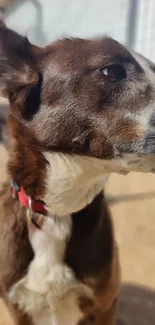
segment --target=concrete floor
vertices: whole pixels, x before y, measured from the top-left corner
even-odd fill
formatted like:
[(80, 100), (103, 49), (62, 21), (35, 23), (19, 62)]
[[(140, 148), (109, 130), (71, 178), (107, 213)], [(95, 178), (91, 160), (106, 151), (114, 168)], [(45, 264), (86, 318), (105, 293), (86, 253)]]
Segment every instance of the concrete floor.
[[(117, 239), (120, 249), (122, 272), (122, 288), (120, 297), (120, 301), (118, 309), (118, 325), (151, 325), (155, 324), (155, 175), (149, 174), (138, 174), (132, 173), (127, 176), (112, 175), (109, 180), (106, 189), (106, 193), (108, 197), (114, 221)], [(0, 325), (12, 325), (11, 320), (2, 301), (0, 303)], [(1, 145), (0, 150), (0, 177), (0, 182), (2, 182), (5, 178), (4, 170), (7, 156), (3, 147)]]

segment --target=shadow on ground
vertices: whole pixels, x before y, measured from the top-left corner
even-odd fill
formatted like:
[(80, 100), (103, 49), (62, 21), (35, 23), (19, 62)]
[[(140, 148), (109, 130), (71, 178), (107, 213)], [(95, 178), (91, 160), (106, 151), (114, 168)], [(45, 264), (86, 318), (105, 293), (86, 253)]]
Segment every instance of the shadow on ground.
[(127, 202), (134, 201), (138, 201), (142, 200), (142, 201), (146, 199), (154, 199), (155, 197), (155, 191), (152, 191), (148, 192), (138, 193), (123, 195), (106, 195), (107, 201), (111, 206), (115, 204)]
[(155, 324), (155, 291), (152, 290), (147, 288), (135, 285), (126, 284), (122, 285), (122, 286), (118, 308), (117, 320), (117, 325), (151, 325)]

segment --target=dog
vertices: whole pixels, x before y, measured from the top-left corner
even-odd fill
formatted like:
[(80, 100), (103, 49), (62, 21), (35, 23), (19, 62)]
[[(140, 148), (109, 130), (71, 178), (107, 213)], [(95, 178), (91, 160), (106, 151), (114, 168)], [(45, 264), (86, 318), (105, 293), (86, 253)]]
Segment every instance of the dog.
[(0, 242), (0, 293), (11, 313), (16, 325), (113, 325), (116, 320), (116, 311), (120, 285), (120, 267), (118, 250), (111, 218), (103, 191), (108, 175), (113, 172), (126, 174), (131, 171), (155, 172), (155, 67), (151, 62), (135, 52), (128, 49), (111, 38), (106, 37), (98, 39), (67, 39), (59, 40), (43, 48), (31, 44), (28, 39), (5, 27), (0, 26), (0, 86), (1, 94), (9, 99), (7, 147), (9, 152), (8, 173), (8, 180), (2, 187), (0, 195), (0, 227), (1, 231)]

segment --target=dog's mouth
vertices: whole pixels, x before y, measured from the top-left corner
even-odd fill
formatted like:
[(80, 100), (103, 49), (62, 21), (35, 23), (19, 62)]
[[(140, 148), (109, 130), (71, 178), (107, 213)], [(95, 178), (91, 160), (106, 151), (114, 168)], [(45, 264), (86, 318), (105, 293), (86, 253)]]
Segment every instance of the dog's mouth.
[(144, 150), (146, 153), (146, 155), (150, 155), (154, 156), (155, 154), (155, 131), (153, 132), (154, 131), (149, 131), (145, 138), (144, 149)]
[(145, 155), (128, 154), (124, 154), (121, 159), (116, 160), (115, 171), (116, 172), (120, 174), (127, 174), (131, 172), (137, 172), (148, 173), (150, 172), (155, 173), (155, 154)]
[(114, 165), (114, 172), (123, 173), (125, 174), (131, 172), (151, 172), (155, 173), (155, 132), (151, 132), (149, 131), (143, 138), (137, 141), (132, 141), (121, 143), (117, 146), (116, 147), (116, 155), (113, 161), (115, 162)]
[(149, 124), (149, 128), (147, 132), (146, 133), (144, 144), (144, 151), (146, 155), (150, 155), (154, 156), (155, 154), (155, 115), (154, 113), (151, 117)]

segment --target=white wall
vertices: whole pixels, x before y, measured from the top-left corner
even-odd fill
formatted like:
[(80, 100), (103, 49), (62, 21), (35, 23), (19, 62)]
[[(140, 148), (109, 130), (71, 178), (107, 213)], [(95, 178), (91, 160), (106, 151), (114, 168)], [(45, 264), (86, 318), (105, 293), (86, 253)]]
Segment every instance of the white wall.
[(52, 40), (68, 36), (87, 37), (98, 36), (107, 34), (123, 43), (135, 48), (139, 52), (143, 54), (155, 62), (155, 0), (17, 0), (15, 4), (6, 12), (6, 22), (8, 26), (29, 37), (30, 41), (42, 45), (50, 43)]
[(155, 0), (139, 0), (139, 3), (137, 15), (137, 19), (136, 38), (135, 49), (139, 52), (141, 53), (155, 62)]
[(11, 9), (7, 10), (6, 17), (6, 22), (8, 26), (28, 36), (31, 41), (37, 44), (46, 44), (56, 38), (70, 36), (85, 37), (89, 37), (107, 34), (124, 43), (126, 41), (128, 18), (128, 9), (130, 0), (28, 0), (30, 1), (19, 0)]

